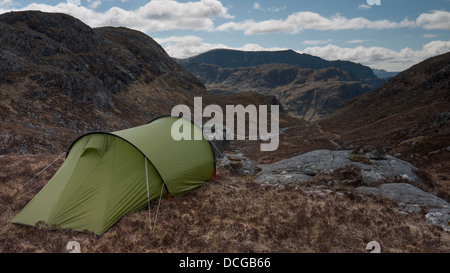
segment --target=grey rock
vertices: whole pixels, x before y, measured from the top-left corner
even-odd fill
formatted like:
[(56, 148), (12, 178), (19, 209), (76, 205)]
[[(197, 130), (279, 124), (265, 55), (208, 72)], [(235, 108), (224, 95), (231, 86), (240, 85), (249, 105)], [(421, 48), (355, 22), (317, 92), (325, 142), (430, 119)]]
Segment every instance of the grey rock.
[(262, 183), (266, 183), (272, 185), (291, 183), (308, 181), (312, 178), (311, 176), (304, 174), (294, 174), (296, 173), (288, 174), (260, 174), (260, 172), (254, 182)]
[(361, 170), (362, 177), (364, 181), (372, 181), (383, 180), (384, 178), (385, 177), (381, 174), (375, 171), (371, 171)]
[(24, 126), (32, 129), (35, 129), (35, 127), (32, 123), (28, 122), (24, 123)]
[(394, 210), (402, 214), (419, 213), (426, 212), (425, 218), (427, 223), (431, 225), (439, 226), (450, 232), (450, 204), (446, 201), (432, 194), (425, 192), (414, 186), (406, 183), (393, 183), (391, 184), (384, 184), (377, 188), (371, 187), (361, 187), (357, 188), (358, 191), (367, 194), (382, 196), (398, 203), (398, 207)]
[(401, 213), (411, 214), (416, 213), (420, 213), (423, 211), (422, 207), (418, 204), (412, 204), (404, 203), (400, 203), (399, 206), (398, 211)]
[(370, 159), (377, 160), (385, 160), (387, 158), (385, 154), (379, 151), (375, 150), (376, 151), (371, 151), (366, 153), (365, 156)]
[(436, 127), (440, 126), (450, 121), (450, 112), (442, 112), (444, 113), (440, 113), (440, 114), (433, 117), (433, 125)]
[(410, 184), (406, 183), (390, 183), (388, 184), (384, 184), (376, 188), (372, 187), (361, 187), (357, 188), (358, 191), (371, 194), (382, 196), (398, 203), (409, 204), (415, 204), (419, 205), (427, 211), (433, 210), (450, 210), (450, 204), (446, 201), (431, 194), (423, 191), (416, 187)]
[(369, 159), (378, 160), (384, 160), (386, 159), (386, 155), (382, 152), (378, 150), (376, 150), (372, 145), (371, 147), (370, 145), (363, 148), (359, 148), (352, 150), (352, 152), (350, 153), (354, 154), (364, 156)]
[(441, 152), (450, 151), (450, 146), (449, 146), (442, 148), (443, 149), (433, 151), (428, 153), (428, 155), (431, 155), (436, 154)]
[[(255, 181), (259, 183), (267, 182), (272, 183), (304, 182), (310, 180), (319, 173), (332, 173), (337, 170), (350, 166), (355, 166), (361, 169), (363, 181), (369, 183), (379, 180), (399, 178), (404, 178), (411, 182), (420, 180), (414, 172), (417, 169), (409, 163), (388, 155), (376, 154), (372, 154), (374, 159), (368, 158), (371, 164), (365, 164), (361, 162), (356, 162), (349, 159), (350, 154), (356, 154), (350, 150), (333, 151), (327, 150), (316, 150), (271, 164), (263, 165), (259, 165), (262, 171), (257, 174)], [(364, 155), (368, 152), (361, 151)]]
[(380, 196), (381, 194), (380, 190), (379, 188), (371, 187), (361, 186), (363, 187), (358, 187), (357, 190), (362, 193), (370, 195), (375, 195)]
[(224, 156), (219, 162), (220, 168), (230, 169), (232, 172), (240, 176), (245, 175), (253, 175), (255, 170), (255, 166), (253, 162), (249, 159), (245, 157), (242, 153), (239, 153), (235, 154), (224, 154)]
[(396, 202), (399, 206), (395, 210), (400, 213), (420, 213), (425, 212), (426, 222), (430, 224), (440, 226), (447, 230), (450, 230), (449, 222), (450, 220), (450, 204), (446, 201), (432, 194), (423, 191), (412, 185), (405, 183), (392, 183), (390, 184), (384, 184), (379, 187), (361, 187), (357, 188), (358, 191), (367, 194), (382, 196)]
[(444, 213), (446, 212), (430, 212), (425, 215), (426, 221), (428, 224), (433, 225), (439, 226), (443, 228), (447, 231), (450, 231), (450, 212)]

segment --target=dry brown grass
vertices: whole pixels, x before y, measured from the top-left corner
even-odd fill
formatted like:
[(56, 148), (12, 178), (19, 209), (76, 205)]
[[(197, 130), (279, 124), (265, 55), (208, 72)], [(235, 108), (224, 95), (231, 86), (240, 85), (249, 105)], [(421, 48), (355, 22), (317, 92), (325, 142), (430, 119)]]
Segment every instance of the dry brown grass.
[[(380, 198), (370, 198), (344, 187), (331, 187), (332, 192), (325, 195), (317, 195), (289, 186), (282, 189), (261, 186), (253, 182), (251, 177), (238, 178), (220, 171), (216, 182), (210, 182), (184, 196), (162, 201), (155, 232), (149, 229), (147, 211), (126, 214), (115, 226), (100, 237), (88, 232), (81, 233), (69, 230), (49, 230), (44, 226), (36, 228), (8, 223), (31, 198), (33, 194), (25, 196), (18, 200), (12, 196), (13, 192), (36, 172), (53, 160), (57, 156), (6, 156), (0, 158), (1, 173), (0, 178), (0, 252), (68, 252), (65, 247), (69, 241), (76, 240), (81, 244), (81, 252), (252, 252), (366, 252), (365, 248), (368, 242), (375, 240), (380, 243), (383, 252), (450, 252), (450, 234), (442, 229), (425, 223), (423, 215), (399, 215), (393, 211), (391, 202)], [(46, 181), (56, 169), (56, 164), (47, 174), (33, 182), (38, 184)], [(339, 175), (351, 175), (351, 170), (342, 170)], [(152, 207), (155, 214), (156, 203)]]
[(356, 162), (360, 162), (367, 165), (372, 165), (372, 162), (365, 156), (363, 155), (353, 154), (349, 156), (349, 160)]

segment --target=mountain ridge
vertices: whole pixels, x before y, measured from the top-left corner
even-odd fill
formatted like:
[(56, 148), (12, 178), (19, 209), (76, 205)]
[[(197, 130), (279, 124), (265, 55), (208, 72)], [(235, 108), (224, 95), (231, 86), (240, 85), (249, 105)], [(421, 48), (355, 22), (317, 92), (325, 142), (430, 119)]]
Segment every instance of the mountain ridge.
[[(423, 197), (437, 201), (434, 197), (419, 190), (434, 194), (448, 202), (450, 198), (450, 112), (450, 53), (432, 58), (401, 73), (382, 86), (346, 102), (330, 114), (315, 122), (296, 119), (280, 111), (279, 146), (275, 152), (261, 152), (260, 145), (264, 140), (219, 142), (216, 179), (188, 195), (170, 200), (161, 200), (161, 216), (156, 231), (149, 226), (147, 210), (129, 213), (101, 239), (88, 232), (78, 233), (38, 223), (37, 229), (13, 225), (10, 221), (56, 173), (71, 142), (81, 135), (94, 131), (110, 132), (142, 125), (155, 117), (168, 114), (174, 105), (184, 104), (192, 108), (194, 96), (202, 96), (204, 105), (262, 105), (279, 104), (271, 89), (288, 96), (309, 97), (311, 112), (320, 104), (335, 101), (334, 95), (356, 91), (351, 85), (364, 86), (355, 75), (339, 68), (328, 67), (315, 70), (287, 64), (266, 64), (250, 67), (205, 69), (206, 76), (213, 72), (215, 78), (206, 87), (217, 84), (217, 88), (245, 87), (247, 91), (227, 94), (208, 92), (203, 83), (169, 57), (161, 47), (145, 34), (134, 30), (111, 27), (92, 29), (70, 16), (35, 12), (0, 14), (0, 180), (0, 252), (65, 252), (67, 242), (75, 238), (83, 245), (83, 252), (182, 252), (189, 250), (196, 252), (364, 252), (368, 241), (375, 240), (381, 244), (383, 252), (448, 252), (450, 233), (434, 224), (447, 225), (449, 210), (429, 213)], [(400, 161), (391, 156), (413, 163), (417, 168), (393, 171), (392, 166)], [(258, 174), (267, 175), (267, 171), (284, 180), (280, 183), (266, 179), (259, 181)], [(391, 199), (373, 194), (385, 192), (385, 187), (392, 193), (408, 198)], [(254, 174), (235, 171), (244, 161)], [(382, 164), (394, 175), (380, 179)], [(330, 163), (341, 166), (330, 173)], [(310, 181), (297, 180), (300, 173)], [(408, 181), (417, 175), (422, 181)]]
[(255, 93), (274, 96), (279, 102), (283, 109), (292, 115), (310, 121), (314, 121), (332, 113), (336, 109), (344, 102), (355, 97), (371, 90), (369, 86), (361, 84), (356, 76), (340, 69), (331, 67), (315, 70), (305, 68), (301, 68), (295, 65), (281, 64), (266, 64), (249, 67), (233, 68), (222, 68), (218, 66), (205, 64), (191, 63), (184, 66), (205, 84), (209, 92), (223, 94), (250, 93)]
[[(432, 188), (441, 188), (448, 192), (448, 181), (450, 181), (450, 123), (450, 52), (425, 60), (398, 74), (382, 86), (367, 93), (346, 102), (332, 114), (318, 121), (318, 125), (329, 133), (335, 136), (334, 140), (342, 148), (368, 145), (377, 149), (396, 156), (426, 170), (434, 175), (428, 175), (428, 180), (432, 182)], [(447, 200), (449, 195), (441, 195)]]
[(299, 53), (293, 50), (269, 51), (244, 51), (228, 49), (214, 49), (186, 59), (176, 59), (176, 61), (183, 65), (190, 63), (199, 63), (214, 64), (224, 68), (232, 68), (253, 66), (274, 63), (282, 63), (294, 65), (297, 65), (302, 68), (309, 68), (315, 70), (330, 67), (334, 67), (339, 68), (353, 74), (362, 80), (370, 80), (377, 79), (371, 68), (358, 63), (347, 61), (338, 60), (334, 61), (328, 61), (316, 56), (303, 53)]
[(207, 94), (204, 85), (170, 57), (152, 38), (141, 32), (125, 28), (106, 27), (94, 29), (75, 18), (61, 13), (48, 13), (37, 11), (11, 12), (0, 15), (0, 122), (2, 129), (0, 136), (0, 153), (54, 152), (65, 149), (76, 136), (91, 131), (111, 131), (144, 124), (156, 116), (168, 114), (174, 105), (192, 100), (193, 96)]
[(258, 52), (217, 49), (186, 59), (177, 61), (204, 83), (209, 92), (231, 94), (242, 92), (268, 94), (275, 96), (285, 110), (294, 116), (310, 121), (314, 121), (332, 113), (344, 102), (381, 85), (386, 81), (374, 75), (372, 69), (352, 62), (336, 61), (332, 62), (307, 54), (300, 54), (292, 50), (278, 51), (271, 52), (267, 51)]
[(223, 101), (233, 101), (237, 103), (269, 104), (273, 101), (271, 96), (244, 94), (225, 98), (220, 95), (208, 93), (203, 83), (171, 58), (155, 40), (142, 32), (122, 27), (110, 27), (92, 28), (72, 16), (60, 13), (49, 13), (37, 11), (25, 11), (0, 14), (0, 125), (2, 129), (0, 133), (0, 154), (53, 153), (63, 151), (80, 135), (95, 131), (111, 132), (142, 125), (159, 116), (170, 114), (174, 106), (182, 104), (192, 107), (196, 96), (202, 96), (204, 104), (219, 104)]

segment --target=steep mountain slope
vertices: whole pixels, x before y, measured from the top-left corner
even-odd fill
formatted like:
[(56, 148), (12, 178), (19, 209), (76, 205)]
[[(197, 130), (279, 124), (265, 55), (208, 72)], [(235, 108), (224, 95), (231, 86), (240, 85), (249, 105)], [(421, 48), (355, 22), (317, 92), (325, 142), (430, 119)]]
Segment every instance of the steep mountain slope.
[(427, 60), (401, 73), (390, 80), (383, 86), (346, 103), (332, 115), (318, 122), (324, 128), (333, 129), (345, 139), (358, 140), (371, 140), (375, 146), (383, 145), (387, 147), (397, 145), (411, 138), (433, 136), (433, 141), (429, 140), (429, 149), (444, 148), (436, 144), (439, 140), (437, 136), (445, 136), (450, 128), (450, 95), (450, 52)]
[(449, 189), (450, 171), (450, 52), (426, 60), (397, 75), (381, 87), (365, 94), (346, 103), (333, 114), (319, 121), (318, 125), (324, 130), (335, 136), (335, 140), (343, 146), (356, 145), (370, 145), (390, 153), (408, 161), (432, 174), (432, 180), (438, 183), (442, 183), (443, 187)]
[(314, 121), (332, 113), (344, 102), (371, 90), (370, 85), (362, 84), (356, 76), (338, 68), (330, 67), (315, 70), (294, 65), (276, 63), (236, 68), (223, 68), (217, 65), (193, 63), (189, 63), (184, 66), (203, 82), (210, 92), (230, 94), (244, 92), (249, 92), (273, 95), (289, 114), (310, 121)]
[[(204, 104), (222, 104), (224, 100), (220, 95), (208, 93), (201, 82), (166, 54), (162, 47), (146, 34), (131, 29), (107, 27), (93, 29), (77, 19), (64, 14), (28, 11), (0, 14), (0, 155), (12, 153), (58, 153), (64, 151), (76, 137), (85, 133), (95, 131), (114, 131), (144, 124), (156, 117), (169, 114), (175, 105), (184, 104), (192, 107), (195, 96), (202, 96)], [(245, 95), (230, 97), (233, 104), (265, 104), (272, 101), (272, 97)]]
[(156, 116), (170, 113), (171, 107), (181, 102), (192, 101), (195, 94), (206, 94), (205, 86), (169, 57), (163, 49), (151, 38), (140, 32), (124, 28), (108, 28), (93, 29), (69, 15), (30, 11), (6, 13), (0, 16), (0, 125), (2, 129), (0, 133), (0, 154), (15, 152), (46, 152), (64, 149), (77, 135), (91, 131), (109, 131), (143, 124)]
[(216, 49), (190, 58), (176, 60), (203, 82), (208, 90), (212, 92), (229, 94), (241, 92), (255, 92), (263, 94), (270, 94), (276, 97), (285, 110), (292, 115), (310, 121), (314, 121), (332, 113), (344, 102), (380, 86), (385, 82), (374, 74), (371, 68), (355, 63), (347, 61), (328, 61), (312, 55), (298, 53), (292, 50), (278, 51), (267, 51), (255, 52), (221, 49)]

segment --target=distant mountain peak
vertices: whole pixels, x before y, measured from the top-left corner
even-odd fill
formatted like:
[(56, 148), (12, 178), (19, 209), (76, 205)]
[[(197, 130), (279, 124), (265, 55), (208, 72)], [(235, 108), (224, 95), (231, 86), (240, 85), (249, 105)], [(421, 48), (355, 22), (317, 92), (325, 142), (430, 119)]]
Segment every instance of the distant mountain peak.
[(388, 79), (393, 77), (400, 73), (401, 72), (389, 72), (383, 69), (372, 69), (374, 73), (374, 74), (380, 78), (384, 79)]
[(232, 68), (253, 66), (274, 63), (281, 63), (293, 65), (296, 65), (302, 68), (308, 68), (316, 70), (328, 67), (335, 67), (357, 76), (361, 80), (376, 80), (377, 76), (373, 72), (371, 68), (354, 62), (337, 60), (338, 61), (328, 61), (316, 56), (311, 55), (304, 53), (299, 53), (291, 49), (276, 51), (245, 51), (229, 49), (215, 49), (190, 58), (177, 60), (180, 64), (193, 63), (201, 63), (217, 65), (223, 68)]

